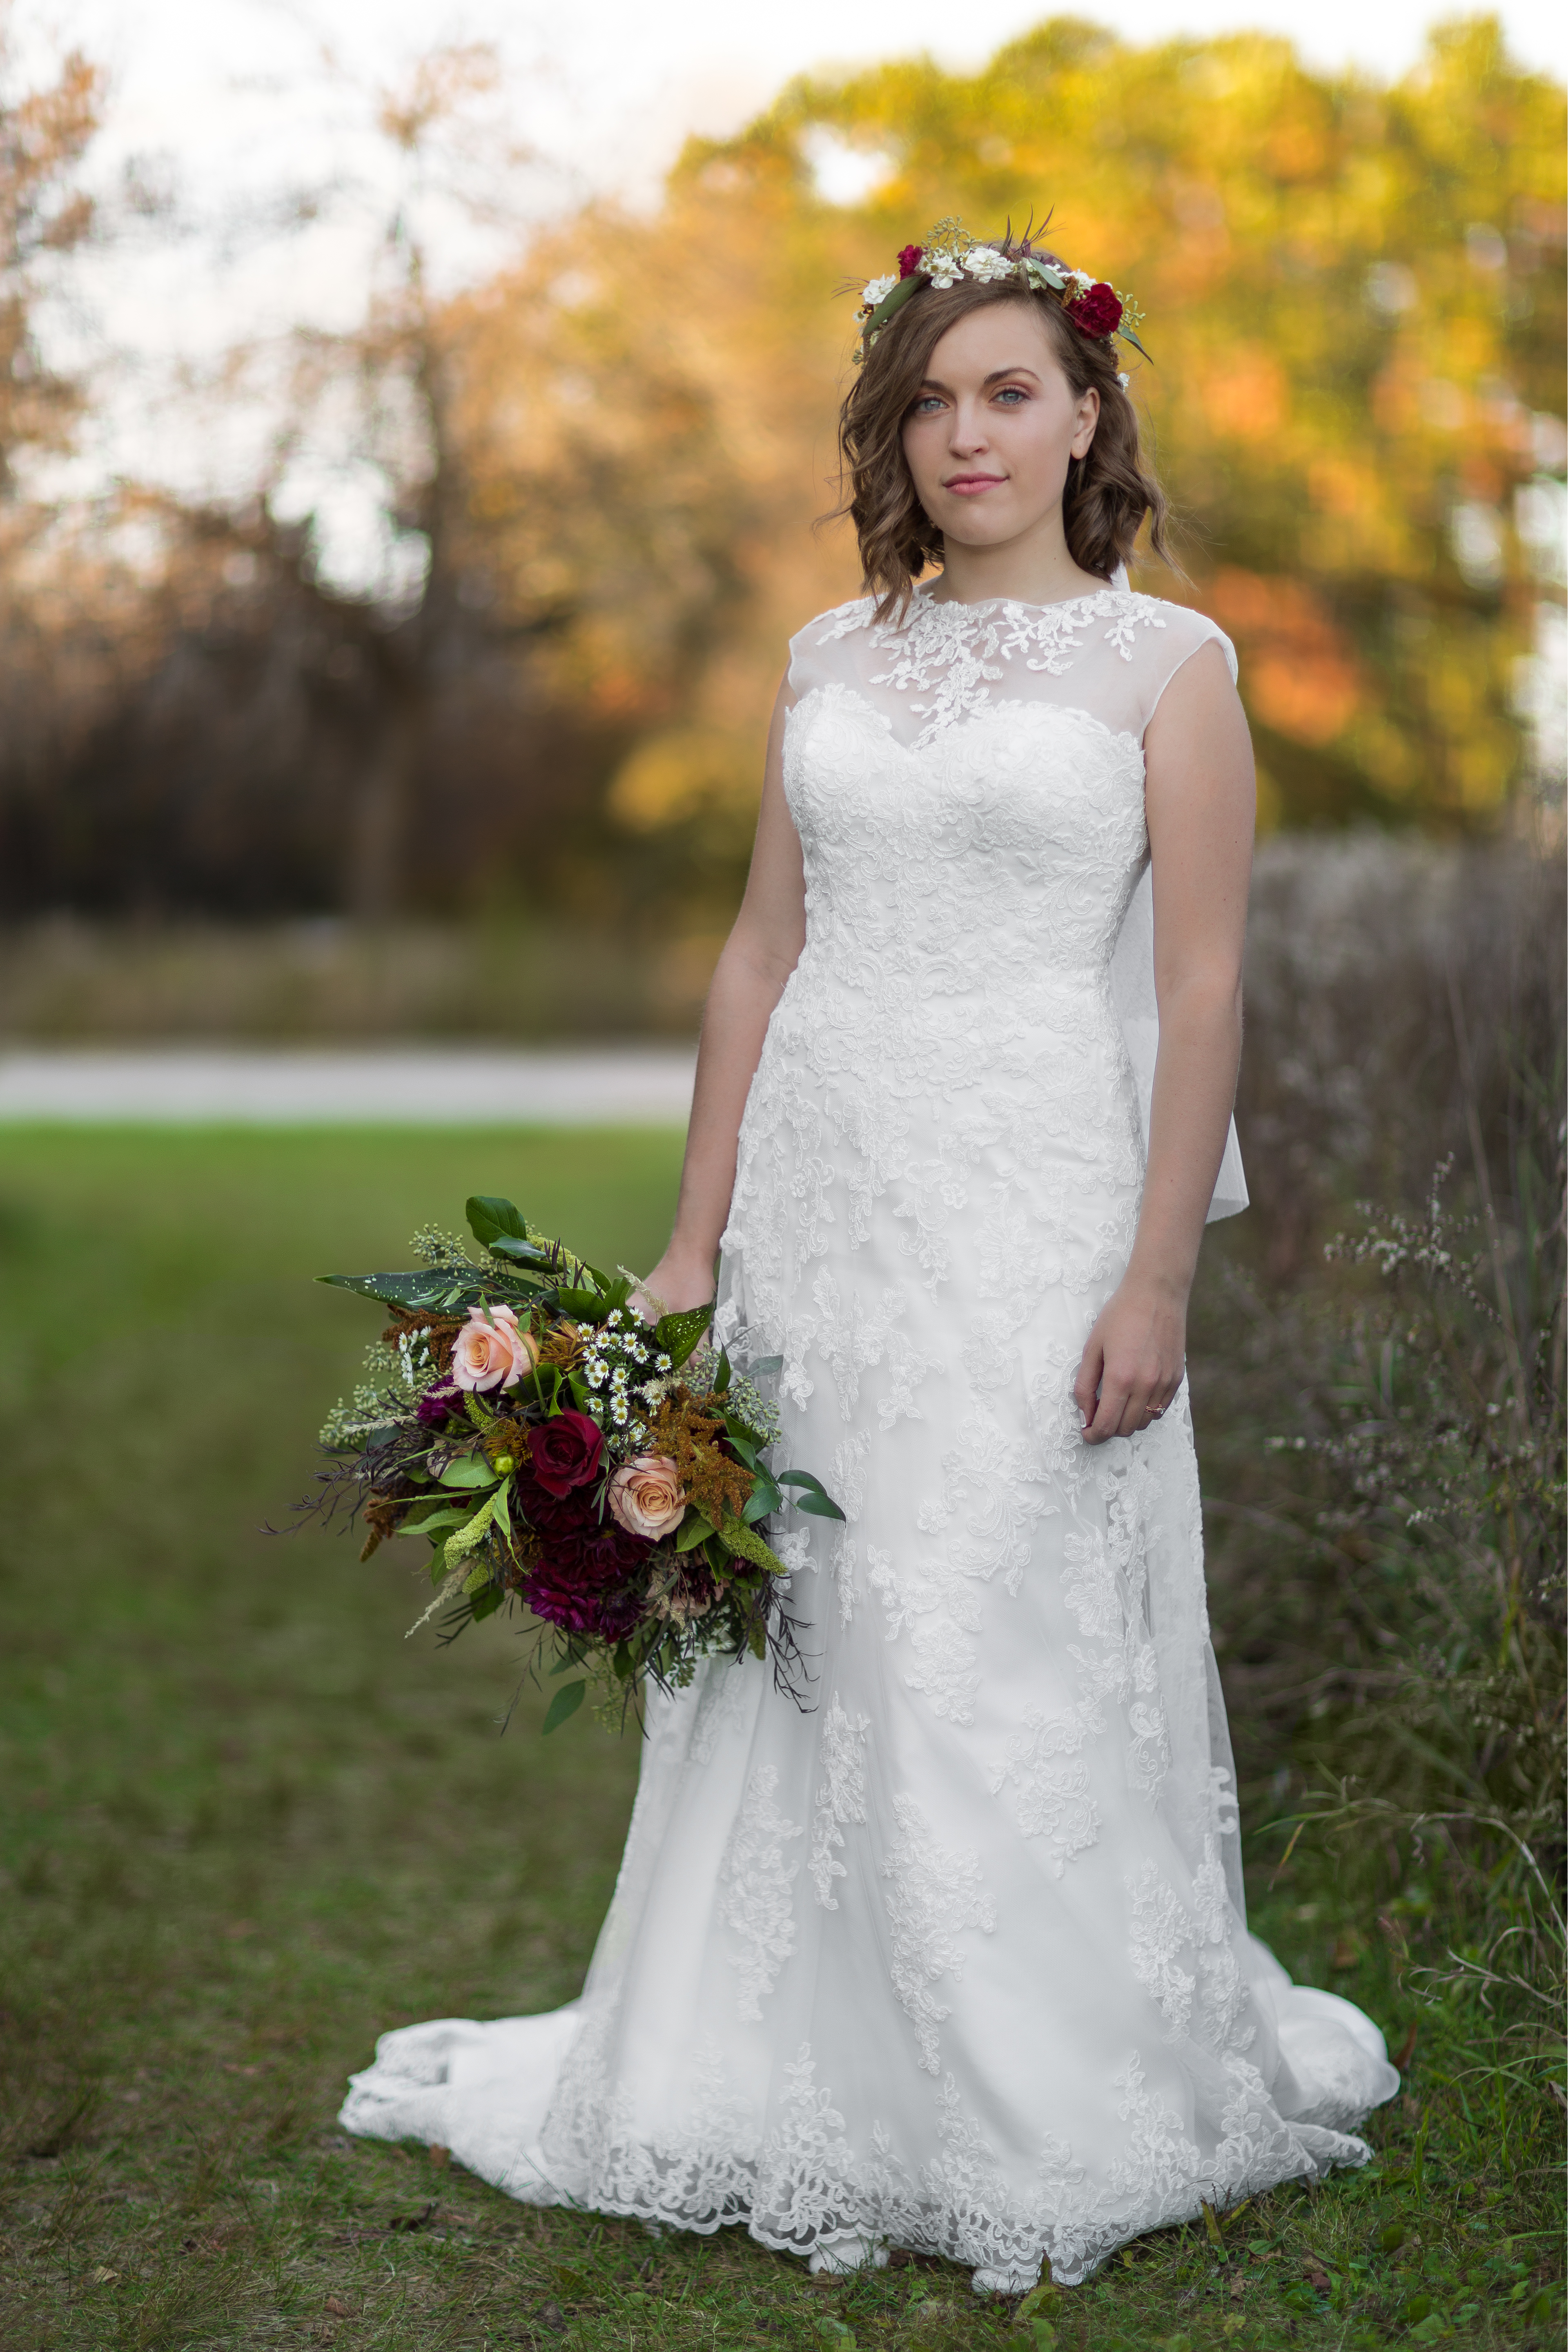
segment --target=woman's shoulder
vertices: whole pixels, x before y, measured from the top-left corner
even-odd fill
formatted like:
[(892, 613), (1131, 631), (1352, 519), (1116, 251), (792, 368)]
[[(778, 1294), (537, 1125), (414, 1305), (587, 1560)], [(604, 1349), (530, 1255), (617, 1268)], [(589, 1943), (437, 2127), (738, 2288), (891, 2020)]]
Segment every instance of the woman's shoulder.
[(1194, 607), (1130, 590), (1111, 592), (1127, 612), (1128, 657), (1136, 640), (1143, 639), (1169, 670), (1173, 670), (1208, 642), (1218, 643), (1234, 679), (1237, 677), (1237, 658), (1231, 640), (1216, 623)]
[(862, 594), (818, 614), (798, 629), (790, 640), (791, 648), (828, 645), (853, 634), (867, 625), (874, 615), (877, 601), (871, 594)]

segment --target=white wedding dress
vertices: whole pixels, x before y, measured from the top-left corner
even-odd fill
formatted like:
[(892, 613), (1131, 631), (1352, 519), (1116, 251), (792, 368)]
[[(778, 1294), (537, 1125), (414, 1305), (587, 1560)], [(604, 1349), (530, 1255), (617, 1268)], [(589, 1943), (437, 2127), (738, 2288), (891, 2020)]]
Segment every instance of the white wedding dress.
[[(1230, 1752), (1205, 1617), (1198, 1483), (1186, 1392), (1142, 1436), (1087, 1448), (1069, 1391), (1086, 1335), (1125, 1266), (1139, 1206), (1154, 1039), (1142, 736), (1168, 680), (1218, 632), (1194, 612), (1113, 588), (1069, 604), (956, 606), (919, 593), (904, 626), (875, 625), (867, 600), (820, 617), (794, 642), (784, 774), (805, 858), (807, 942), (771, 1023), (745, 1113), (720, 1285), (719, 1332), (752, 1355), (782, 1354), (783, 1462), (814, 1468), (846, 1510), (847, 1525), (796, 1517), (781, 1540), (813, 1683), (805, 1712), (756, 1663), (707, 1664), (689, 1691), (649, 1706), (638, 1795), (616, 1895), (580, 2001), (545, 2017), (420, 2024), (385, 2034), (342, 2113), (352, 2132), (435, 2142), (510, 2195), (705, 2231), (741, 2221), (764, 2244), (844, 2264), (890, 2243), (966, 2264), (979, 2291), (1082, 2281), (1119, 2243), (1277, 2183), (1367, 2158), (1353, 2126), (1398, 2086), (1377, 2028), (1342, 1999), (1295, 1986), (1245, 1926)], [(1245, 1202), (1232, 1139), (1215, 1213)]]

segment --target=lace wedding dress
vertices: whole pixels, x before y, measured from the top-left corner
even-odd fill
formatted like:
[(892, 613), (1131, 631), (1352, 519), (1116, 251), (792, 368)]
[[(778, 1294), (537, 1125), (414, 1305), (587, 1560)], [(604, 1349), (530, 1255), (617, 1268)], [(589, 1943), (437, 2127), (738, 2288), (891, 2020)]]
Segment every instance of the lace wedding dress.
[[(971, 2267), (977, 2291), (1082, 2281), (1121, 2242), (1288, 2179), (1367, 2157), (1352, 2127), (1398, 2086), (1376, 2027), (1342, 1999), (1296, 1986), (1245, 1927), (1229, 1747), (1205, 1618), (1198, 1486), (1186, 1392), (1142, 1436), (1086, 1448), (1069, 1391), (1086, 1335), (1125, 1266), (1138, 1213), (1154, 1039), (1142, 737), (1166, 684), (1218, 631), (1187, 609), (1113, 589), (1064, 605), (955, 605), (918, 594), (904, 626), (876, 625), (866, 600), (819, 618), (794, 642), (784, 774), (806, 865), (807, 943), (772, 1021), (746, 1109), (720, 1283), (719, 1333), (742, 1350), (782, 1356), (783, 1460), (816, 1468), (847, 1520), (796, 1519), (781, 1539), (814, 1685), (804, 1713), (759, 1664), (708, 1663), (690, 1690), (650, 1705), (638, 1795), (615, 1898), (580, 2001), (545, 2017), (420, 2024), (385, 2034), (342, 2113), (352, 2132), (434, 2141), (517, 2200), (579, 2205), (702, 2231), (741, 2221), (767, 2246), (851, 2263), (882, 2243), (923, 2250)], [(1215, 1214), (1245, 1202), (1232, 1139)]]

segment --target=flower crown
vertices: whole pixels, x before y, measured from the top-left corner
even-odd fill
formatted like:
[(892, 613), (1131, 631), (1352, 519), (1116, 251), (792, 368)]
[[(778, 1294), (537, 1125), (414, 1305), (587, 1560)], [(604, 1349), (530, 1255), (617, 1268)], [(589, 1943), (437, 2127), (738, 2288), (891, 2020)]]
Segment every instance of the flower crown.
[(856, 319), (861, 331), (856, 362), (863, 362), (891, 318), (924, 283), (944, 291), (967, 276), (985, 284), (1013, 278), (1024, 291), (1057, 298), (1066, 317), (1090, 341), (1119, 337), (1148, 358), (1135, 331), (1143, 316), (1136, 304), (1086, 271), (1068, 269), (1054, 258), (1031, 250), (1027, 236), (1016, 244), (1005, 235), (1000, 244), (980, 243), (964, 231), (957, 216), (938, 222), (923, 246), (908, 245), (898, 256), (898, 274), (874, 278), (864, 286)]

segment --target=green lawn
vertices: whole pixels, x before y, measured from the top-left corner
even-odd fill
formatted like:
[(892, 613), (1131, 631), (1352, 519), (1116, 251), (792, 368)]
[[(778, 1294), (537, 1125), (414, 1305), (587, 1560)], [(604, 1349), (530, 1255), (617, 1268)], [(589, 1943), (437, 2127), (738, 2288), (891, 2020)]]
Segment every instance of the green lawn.
[[(10, 1132), (0, 1138), (0, 1429), (4, 1846), (0, 1860), (5, 2059), (0, 2347), (175, 2352), (207, 2346), (710, 2347), (847, 2345), (1209, 2347), (1556, 2345), (1552, 2183), (1537, 2109), (1509, 2089), (1507, 2036), (1452, 1997), (1425, 2009), (1410, 2095), (1373, 2125), (1379, 2164), (1315, 2194), (1289, 2189), (1215, 2225), (1145, 2241), (1090, 2287), (1024, 2312), (975, 2305), (961, 2274), (923, 2262), (822, 2287), (742, 2238), (653, 2240), (637, 2225), (524, 2210), (422, 2152), (346, 2141), (332, 2126), (344, 2076), (394, 2022), (549, 2007), (575, 1991), (611, 1887), (635, 1776), (635, 1750), (583, 1718), (544, 1743), (531, 1692), (497, 1737), (515, 1681), (516, 1640), (492, 1621), (447, 1653), (403, 1633), (424, 1601), (420, 1564), (396, 1546), (362, 1568), (353, 1538), (263, 1534), (310, 1480), (313, 1431), (377, 1328), (374, 1309), (310, 1285), (311, 1273), (401, 1263), (416, 1223), (457, 1223), (468, 1190), (506, 1192), (605, 1263), (650, 1264), (666, 1231), (679, 1156), (675, 1136), (474, 1133), (437, 1135)], [(1344, 1914), (1329, 1859), (1300, 1850), (1259, 1918), (1287, 1960), (1363, 1999), (1400, 2039), (1418, 2011), (1374, 1920)]]

